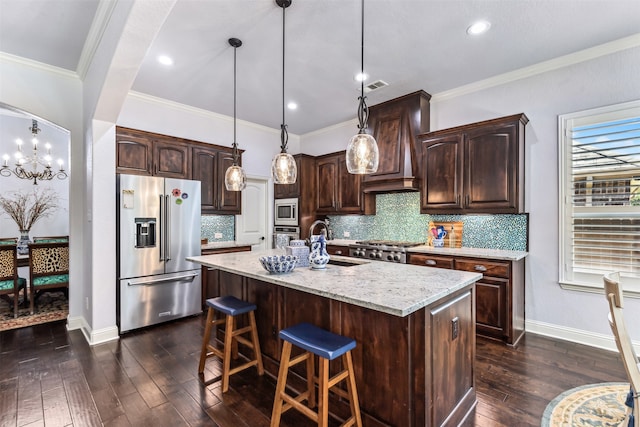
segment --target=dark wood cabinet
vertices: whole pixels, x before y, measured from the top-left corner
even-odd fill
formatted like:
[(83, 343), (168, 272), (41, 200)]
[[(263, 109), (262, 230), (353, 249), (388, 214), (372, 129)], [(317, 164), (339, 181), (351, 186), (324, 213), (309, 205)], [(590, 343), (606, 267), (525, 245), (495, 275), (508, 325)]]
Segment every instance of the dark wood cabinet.
[(375, 214), (375, 196), (371, 194), (365, 194), (362, 190), (362, 176), (349, 173), (346, 166), (345, 152), (338, 152), (316, 157), (317, 185), (317, 194), (316, 211), (317, 215), (336, 214)]
[(476, 332), (480, 335), (500, 340), (510, 345), (516, 345), (524, 333), (524, 259), (515, 261), (427, 254), (423, 253), (409, 253), (408, 263), (417, 265), (452, 269), (482, 273), (484, 277), (475, 283), (476, 295)]
[(201, 213), (206, 214), (241, 214), (241, 193), (227, 191), (224, 185), (224, 176), (227, 168), (232, 164), (230, 148), (127, 128), (116, 127), (116, 173), (158, 176), (171, 178), (200, 180), (201, 184)]
[(421, 193), (421, 213), (522, 213), (524, 209), (524, 156), (525, 126), (529, 121), (524, 114), (516, 115), (419, 135), (422, 150), (421, 169), (422, 188)]
[(330, 255), (349, 256), (349, 248), (348, 246), (340, 245), (335, 245), (330, 242), (332, 241), (328, 241), (326, 247), (327, 253)]
[(419, 187), (419, 149), (415, 140), (415, 135), (429, 131), (430, 115), (430, 95), (422, 90), (379, 104), (370, 107), (368, 124), (378, 145), (379, 153), (379, 164), (377, 172), (363, 176), (363, 188), (365, 192), (398, 191), (417, 191)]
[(224, 182), (224, 178), (227, 168), (232, 165), (231, 154), (229, 151), (222, 151), (213, 147), (202, 146), (198, 145), (193, 147), (192, 152), (192, 179), (201, 181), (201, 194), (202, 214), (209, 214), (219, 213), (228, 214), (239, 214), (241, 211), (241, 192), (227, 191)]

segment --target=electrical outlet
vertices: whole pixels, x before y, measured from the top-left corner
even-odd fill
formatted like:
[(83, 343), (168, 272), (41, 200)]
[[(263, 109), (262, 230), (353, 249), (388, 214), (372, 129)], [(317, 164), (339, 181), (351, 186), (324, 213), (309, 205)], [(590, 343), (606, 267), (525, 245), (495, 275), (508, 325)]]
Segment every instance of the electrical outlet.
[(459, 324), (459, 319), (460, 318), (456, 317), (451, 320), (451, 339), (454, 340), (459, 336), (460, 329)]
[(343, 233), (343, 237), (348, 237), (346, 238), (350, 237), (350, 232), (348, 231), (344, 231)]
[(215, 233), (214, 236), (215, 239), (221, 239), (223, 237), (222, 233)]
[(89, 298), (87, 297), (85, 297), (85, 309), (88, 310), (89, 310)]

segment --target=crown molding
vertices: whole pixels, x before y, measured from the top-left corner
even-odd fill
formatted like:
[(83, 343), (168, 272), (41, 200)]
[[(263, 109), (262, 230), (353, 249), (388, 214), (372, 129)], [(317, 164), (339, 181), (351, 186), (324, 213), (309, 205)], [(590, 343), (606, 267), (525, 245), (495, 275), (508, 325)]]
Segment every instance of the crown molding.
[(19, 65), (37, 69), (47, 72), (55, 74), (68, 78), (77, 79), (79, 80), (79, 76), (75, 72), (36, 61), (3, 52), (0, 52), (0, 61), (3, 61), (17, 64)]
[[(233, 122), (233, 117), (228, 116), (203, 109), (186, 105), (184, 104), (157, 97), (134, 91), (128, 91), (128, 97), (144, 102), (157, 105), (191, 114), (196, 115), (210, 119), (214, 119)], [(262, 131), (280, 135), (280, 129), (276, 129), (239, 119), (236, 121), (241, 125)], [(298, 135), (290, 133), (289, 137), (299, 137)]]
[(83, 47), (76, 71), (81, 80), (84, 80), (96, 52), (110, 20), (117, 3), (116, 1), (108, 0), (100, 0), (88, 34)]
[(640, 33), (570, 54), (529, 66), (510, 72), (499, 75), (435, 94), (431, 97), (431, 103), (447, 100), (486, 89), (523, 79), (597, 58), (628, 49), (635, 48), (640, 46)]

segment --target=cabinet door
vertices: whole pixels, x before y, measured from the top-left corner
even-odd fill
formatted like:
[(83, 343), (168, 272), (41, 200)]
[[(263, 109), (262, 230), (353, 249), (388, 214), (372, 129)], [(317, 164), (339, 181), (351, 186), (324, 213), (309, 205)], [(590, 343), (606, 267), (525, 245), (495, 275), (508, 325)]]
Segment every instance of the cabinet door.
[(502, 339), (508, 335), (507, 324), (507, 298), (508, 280), (499, 278), (488, 277), (484, 277), (475, 284), (476, 294), (476, 325), (478, 333)]
[(297, 178), (295, 184), (274, 184), (274, 199), (289, 198), (296, 198), (301, 197), (301, 181), (306, 171), (302, 171), (300, 155), (293, 156), (296, 160), (297, 174)]
[(232, 153), (220, 152), (218, 154), (218, 178), (215, 184), (218, 188), (217, 195), (218, 193), (218, 202), (217, 204), (219, 212), (227, 214), (241, 214), (241, 191), (227, 191), (224, 182), (226, 170), (233, 164), (233, 160), (230, 157)]
[(255, 311), (256, 323), (258, 331), (258, 338), (260, 345), (261, 351), (264, 355), (276, 360), (280, 360), (280, 349), (278, 343), (279, 324), (278, 323), (278, 286), (259, 281), (251, 278), (246, 278), (246, 301), (256, 304), (257, 308)]
[(463, 206), (462, 194), (463, 188), (463, 139), (461, 134), (454, 134), (422, 140), (422, 171), (421, 212), (426, 213), (440, 210), (449, 211), (461, 210)]
[(116, 172), (124, 174), (152, 175), (152, 160), (153, 152), (151, 139), (141, 136), (136, 136), (126, 133), (116, 133)]
[(190, 147), (187, 144), (176, 141), (164, 140), (153, 140), (154, 175), (158, 176), (182, 179), (191, 179), (191, 174), (189, 168), (189, 151)]
[(338, 166), (336, 157), (328, 157), (318, 159), (316, 164), (318, 188), (317, 195), (317, 213), (334, 213), (338, 208), (337, 204), (338, 198), (337, 196)]
[(339, 199), (337, 212), (346, 214), (353, 213), (364, 213), (364, 194), (362, 190), (362, 175), (350, 174), (346, 166), (346, 157), (343, 155), (337, 158), (337, 164), (338, 174), (337, 178), (338, 182), (338, 195)]
[(516, 130), (516, 124), (482, 129), (471, 130), (466, 134), (465, 155), (465, 205), (468, 210), (490, 211), (495, 210), (517, 213), (517, 175), (516, 171), (518, 164)]
[(194, 147), (192, 151), (192, 179), (201, 181), (201, 213), (213, 213), (218, 209), (216, 181), (218, 163), (217, 160), (217, 150), (212, 149), (205, 147)]

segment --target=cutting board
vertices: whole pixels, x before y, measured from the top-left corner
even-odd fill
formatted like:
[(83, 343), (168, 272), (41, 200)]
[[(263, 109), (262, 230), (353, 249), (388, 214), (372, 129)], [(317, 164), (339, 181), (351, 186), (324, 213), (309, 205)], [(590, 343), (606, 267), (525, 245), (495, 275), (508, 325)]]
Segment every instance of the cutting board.
[[(454, 227), (455, 232), (456, 236), (455, 243), (455, 248), (462, 248), (463, 228), (463, 222), (459, 221), (445, 222), (436, 221), (432, 221), (436, 227), (443, 226), (447, 233), (450, 233), (451, 227)], [(429, 246), (433, 246), (432, 240), (432, 236), (427, 229), (428, 242), (427, 242)], [(444, 240), (444, 247), (451, 247), (450, 245), (449, 236), (447, 235)]]

